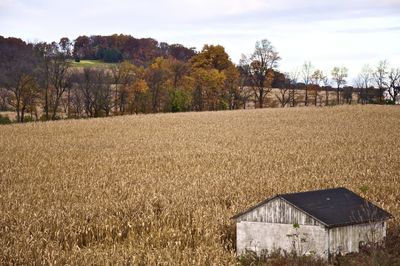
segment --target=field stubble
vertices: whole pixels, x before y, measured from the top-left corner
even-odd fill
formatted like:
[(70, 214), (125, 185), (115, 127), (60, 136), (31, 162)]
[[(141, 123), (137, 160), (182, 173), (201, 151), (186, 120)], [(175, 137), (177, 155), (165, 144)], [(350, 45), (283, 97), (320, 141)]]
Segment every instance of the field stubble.
[(351, 189), (392, 213), (396, 218), (400, 217), (400, 108), (377, 106), (343, 106), (328, 108), (300, 108), (131, 116), (86, 120), (76, 120), (4, 126), (0, 127), (0, 263), (73, 264), (145, 264), (220, 265), (235, 264), (234, 248), (235, 228), (230, 216), (273, 194), (341, 186)]

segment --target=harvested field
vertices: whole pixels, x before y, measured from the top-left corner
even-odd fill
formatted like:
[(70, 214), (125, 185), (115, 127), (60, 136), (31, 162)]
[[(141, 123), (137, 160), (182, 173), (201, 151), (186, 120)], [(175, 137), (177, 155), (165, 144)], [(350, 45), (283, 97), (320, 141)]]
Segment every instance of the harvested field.
[(234, 111), (128, 116), (87, 120), (73, 120), (0, 126), (0, 264), (14, 263), (19, 264), (131, 264), (230, 265), (235, 264), (234, 247), (235, 231), (230, 216), (273, 194), (341, 186), (345, 186), (389, 211), (398, 219), (400, 215), (400, 108), (396, 106), (358, 106), (263, 109)]

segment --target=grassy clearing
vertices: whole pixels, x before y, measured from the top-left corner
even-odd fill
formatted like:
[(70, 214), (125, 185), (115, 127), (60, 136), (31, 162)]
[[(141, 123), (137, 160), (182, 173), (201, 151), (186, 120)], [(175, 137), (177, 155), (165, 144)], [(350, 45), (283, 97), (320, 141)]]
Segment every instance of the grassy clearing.
[(7, 117), (12, 120), (15, 120), (16, 118), (16, 114), (15, 112), (7, 111), (0, 111), (0, 116)]
[(80, 60), (80, 62), (71, 61), (70, 63), (72, 67), (76, 67), (83, 68), (87, 67), (100, 68), (109, 68), (115, 65), (117, 63), (107, 63), (101, 60)]
[(328, 108), (296, 108), (131, 116), (86, 120), (72, 120), (21, 125), (8, 125), (0, 127), (0, 230), (0, 261), (4, 264), (108, 264), (125, 263), (153, 265), (157, 263), (180, 265), (232, 265), (236, 263), (234, 252), (235, 228), (230, 216), (273, 194), (341, 186), (345, 186), (389, 211), (398, 219), (400, 215), (400, 145), (398, 139), (400, 128), (400, 108), (392, 106), (340, 106)]

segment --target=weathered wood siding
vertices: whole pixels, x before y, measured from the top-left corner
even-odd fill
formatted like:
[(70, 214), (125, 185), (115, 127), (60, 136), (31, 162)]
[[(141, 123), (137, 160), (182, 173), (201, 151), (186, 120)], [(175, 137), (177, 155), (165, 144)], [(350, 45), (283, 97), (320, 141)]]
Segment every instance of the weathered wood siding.
[(278, 250), (293, 251), (302, 255), (314, 254), (326, 259), (328, 258), (328, 230), (320, 226), (306, 225), (301, 225), (297, 228), (295, 228), (290, 224), (251, 222), (243, 221), (238, 223), (237, 224), (237, 253), (240, 254), (247, 250), (252, 250), (259, 254), (266, 251), (270, 252)]
[(259, 222), (274, 223), (287, 224), (312, 225), (322, 225), (317, 220), (295, 208), (283, 200), (279, 198), (275, 198), (270, 201), (243, 215), (238, 218), (237, 221)]
[(353, 225), (343, 227), (339, 227), (333, 228), (329, 230), (329, 249), (331, 254), (344, 254), (352, 252), (358, 252), (359, 248), (360, 242), (368, 243), (369, 242), (378, 242), (383, 240), (386, 235), (386, 222), (375, 222), (377, 223), (372, 223)]

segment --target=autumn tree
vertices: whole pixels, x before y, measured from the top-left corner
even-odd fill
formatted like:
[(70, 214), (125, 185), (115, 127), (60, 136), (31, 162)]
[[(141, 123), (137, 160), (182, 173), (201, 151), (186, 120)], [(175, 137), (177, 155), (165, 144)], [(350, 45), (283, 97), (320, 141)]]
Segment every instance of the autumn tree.
[(172, 58), (167, 58), (166, 61), (167, 66), (171, 74), (172, 82), (172, 86), (175, 88), (179, 87), (185, 77), (190, 75), (190, 66), (186, 63), (182, 61)]
[(188, 63), (178, 60), (174, 58), (168, 58), (166, 62), (167, 62), (167, 66), (171, 74), (171, 81), (172, 86), (169, 92), (169, 106), (168, 111), (176, 112), (189, 111), (191, 108), (192, 97), (194, 85), (194, 79), (190, 75), (190, 66)]
[(114, 103), (113, 105), (115, 113), (124, 114), (130, 87), (131, 87), (134, 80), (138, 78), (137, 76), (140, 69), (127, 61), (123, 62), (115, 65), (111, 69), (111, 73), (114, 89)]
[(251, 55), (247, 56), (243, 55), (240, 64), (244, 69), (249, 70), (247, 74), (251, 80), (251, 85), (253, 89), (255, 97), (258, 102), (259, 107), (262, 108), (264, 107), (264, 103), (267, 96), (272, 90), (272, 82), (274, 78), (274, 74), (273, 70), (277, 68), (279, 59), (281, 59), (278, 53), (272, 45), (270, 41), (266, 39), (256, 42), (254, 51)]
[(201, 52), (195, 56), (190, 60), (191, 66), (194, 68), (217, 69), (218, 71), (222, 71), (230, 67), (232, 64), (228, 55), (225, 51), (224, 47), (220, 45), (204, 45), (204, 46)]
[(211, 110), (224, 109), (220, 107), (225, 103), (219, 98), (226, 78), (224, 74), (216, 69), (210, 68), (212, 69), (202, 68), (197, 68), (193, 70), (192, 75), (195, 81), (195, 86), (193, 100), (193, 106), (194, 110), (198, 111)]
[(126, 93), (126, 98), (123, 102), (121, 101), (121, 105), (124, 104), (122, 108), (123, 112), (127, 111), (131, 114), (136, 113), (143, 113), (148, 112), (149, 100), (151, 100), (149, 96), (149, 87), (145, 79), (147, 71), (143, 67), (139, 67), (133, 66), (135, 67), (131, 68), (130, 75), (128, 75), (122, 80), (124, 85), (123, 88), (124, 93)]
[(171, 56), (176, 59), (182, 62), (186, 62), (190, 60), (196, 53), (194, 48), (187, 48), (180, 44), (172, 44), (168, 46), (168, 56)]
[(170, 78), (171, 74), (165, 63), (165, 59), (158, 57), (146, 70), (146, 81), (148, 85), (151, 96), (151, 111), (154, 113), (162, 111), (165, 103), (165, 98), (169, 97), (168, 96), (168, 89), (172, 86)]
[(336, 83), (337, 99), (337, 104), (341, 103), (340, 102), (340, 91), (342, 86), (346, 84), (346, 79), (348, 75), (348, 69), (345, 67), (334, 67), (332, 70), (331, 74), (332, 76), (332, 80)]
[(146, 95), (149, 90), (149, 88), (146, 81), (142, 78), (136, 78), (129, 87), (128, 92), (127, 103), (127, 107), (130, 114), (138, 113), (140, 112), (144, 112), (146, 109)]
[(219, 45), (205, 45), (200, 53), (192, 57), (190, 61), (191, 70), (195, 85), (193, 96), (193, 106), (196, 111), (211, 110), (225, 109), (229, 108), (230, 96), (234, 86), (237, 86), (237, 80), (236, 70), (228, 55), (223, 47)]
[(240, 105), (241, 101), (241, 92), (239, 88), (240, 76), (240, 74), (237, 68), (232, 64), (232, 65), (223, 71), (223, 72), (225, 76), (225, 83), (224, 81), (225, 91), (226, 91), (230, 110), (238, 109)]

